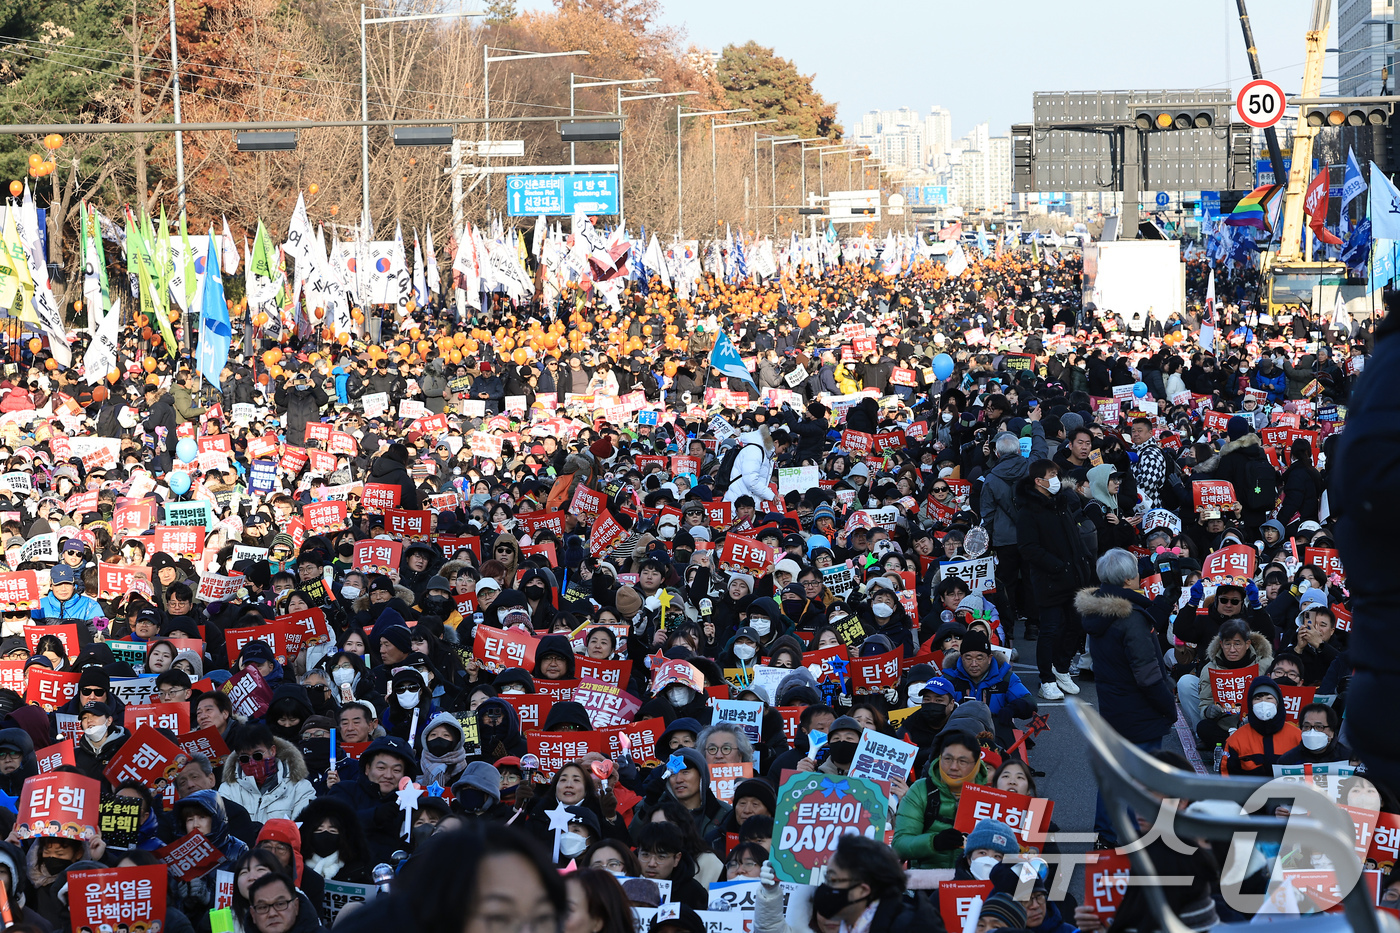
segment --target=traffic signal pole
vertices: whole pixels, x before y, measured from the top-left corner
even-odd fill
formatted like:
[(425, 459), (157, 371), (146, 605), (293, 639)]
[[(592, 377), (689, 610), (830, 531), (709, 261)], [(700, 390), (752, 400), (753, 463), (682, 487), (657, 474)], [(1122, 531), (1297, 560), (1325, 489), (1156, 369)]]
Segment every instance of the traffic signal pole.
[[(1237, 0), (1237, 6), (1253, 80), (1263, 80), (1263, 74), (1246, 7), (1246, 0)], [(1276, 183), (1287, 177), (1275, 127), (1270, 127), (1264, 130)]]

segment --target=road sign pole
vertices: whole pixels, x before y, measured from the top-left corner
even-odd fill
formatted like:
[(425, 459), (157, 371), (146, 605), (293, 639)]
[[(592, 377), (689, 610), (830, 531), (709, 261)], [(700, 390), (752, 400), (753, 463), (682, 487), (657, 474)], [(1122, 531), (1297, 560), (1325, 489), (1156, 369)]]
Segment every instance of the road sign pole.
[[(1246, 6), (1246, 0), (1237, 0), (1237, 7), (1253, 80), (1263, 81), (1263, 74)], [(1271, 126), (1264, 130), (1276, 179), (1287, 178), (1283, 168), (1283, 159), (1275, 128)]]

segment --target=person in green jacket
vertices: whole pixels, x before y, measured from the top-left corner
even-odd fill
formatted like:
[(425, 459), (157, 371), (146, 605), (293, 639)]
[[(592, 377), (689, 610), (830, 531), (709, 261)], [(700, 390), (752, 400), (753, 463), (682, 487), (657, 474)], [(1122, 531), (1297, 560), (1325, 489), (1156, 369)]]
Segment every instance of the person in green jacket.
[(953, 828), (962, 787), (970, 783), (985, 785), (990, 782), (991, 770), (981, 759), (981, 747), (975, 736), (968, 732), (955, 731), (945, 734), (927, 764), (925, 775), (912, 785), (900, 805), (896, 816), (893, 848), (897, 855), (907, 860), (910, 868), (927, 869), (952, 869), (963, 847), (964, 835)]

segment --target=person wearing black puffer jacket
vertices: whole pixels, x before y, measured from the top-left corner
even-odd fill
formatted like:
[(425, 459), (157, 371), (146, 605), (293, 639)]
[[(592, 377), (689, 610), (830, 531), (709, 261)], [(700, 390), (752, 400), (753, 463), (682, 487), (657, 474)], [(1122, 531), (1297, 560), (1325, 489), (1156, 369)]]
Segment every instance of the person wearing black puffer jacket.
[(284, 414), (286, 421), (286, 443), (296, 446), (304, 446), (306, 424), (320, 420), (321, 411), (329, 404), (329, 398), (323, 388), (313, 382), (310, 371), (303, 370), (277, 388), (274, 398), (277, 409)]
[(799, 464), (808, 459), (820, 464), (824, 445), (829, 428), (828, 416), (830, 410), (819, 402), (814, 401), (807, 406), (807, 417), (797, 423), (792, 429), (797, 438), (793, 461)]
[(409, 456), (407, 448), (402, 443), (392, 443), (385, 454), (376, 458), (370, 466), (369, 482), (390, 485), (397, 485), (401, 491), (398, 508), (416, 511), (419, 507), (419, 494), (408, 468)]
[(1034, 596), (1041, 612), (1036, 658), (1041, 680), (1040, 697), (1051, 700), (1061, 699), (1064, 693), (1076, 694), (1080, 691), (1067, 672), (1084, 636), (1073, 600), (1077, 592), (1092, 581), (1092, 562), (1077, 528), (1081, 517), (1076, 493), (1068, 486), (1062, 489), (1056, 463), (1044, 458), (1030, 464), (1027, 477), (1017, 484), (1017, 542), (1022, 559), (1029, 570)]

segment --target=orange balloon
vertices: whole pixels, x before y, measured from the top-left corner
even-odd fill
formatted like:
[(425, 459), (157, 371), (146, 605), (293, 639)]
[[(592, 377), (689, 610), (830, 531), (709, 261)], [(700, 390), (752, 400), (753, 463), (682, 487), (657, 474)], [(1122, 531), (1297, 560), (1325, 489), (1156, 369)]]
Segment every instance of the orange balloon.
[(425, 340), (420, 340), (416, 345), (417, 352), (425, 357), (431, 348), (431, 344)]
[(74, 307), (75, 311), (81, 312), (83, 307), (82, 300), (74, 301)]
[(23, 192), (23, 182), (16, 180), (12, 180), (9, 187), (11, 195), (18, 198)]
[(102, 402), (106, 400), (108, 396), (108, 391), (106, 386), (98, 384), (92, 391), (92, 398), (97, 402)]
[(114, 369), (109, 372), (106, 377), (109, 383), (115, 384), (120, 379), (121, 375), (119, 370)]
[(513, 361), (518, 365), (523, 365), (529, 362), (529, 355), (525, 349), (516, 349), (513, 355)]
[(56, 359), (50, 358), (45, 361), (45, 366), (47, 370), (52, 371), (56, 370), (58, 365)]
[(350, 333), (341, 333), (337, 339), (341, 346), (347, 346), (350, 341)]
[(810, 314), (803, 310), (796, 315), (796, 322), (798, 323), (799, 327), (805, 329), (811, 324), (812, 319)]
[(309, 193), (313, 196), (317, 195), (319, 191), (319, 185), (315, 183), (311, 183), (309, 186)]
[(339, 209), (338, 205), (334, 205), (330, 208), (330, 212), (332, 216), (338, 215), (338, 211)]
[(31, 352), (36, 354), (41, 351), (43, 344), (41, 339), (36, 337), (37, 338), (31, 338), (28, 342), (28, 347)]
[(147, 356), (143, 361), (142, 365), (144, 370), (148, 373), (153, 373), (157, 367), (157, 361), (152, 357)]
[(31, 170), (37, 170), (43, 163), (43, 157), (37, 154), (31, 154), (28, 158), (28, 165)]

